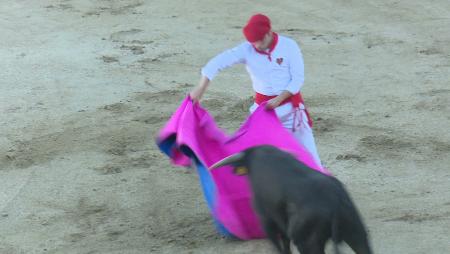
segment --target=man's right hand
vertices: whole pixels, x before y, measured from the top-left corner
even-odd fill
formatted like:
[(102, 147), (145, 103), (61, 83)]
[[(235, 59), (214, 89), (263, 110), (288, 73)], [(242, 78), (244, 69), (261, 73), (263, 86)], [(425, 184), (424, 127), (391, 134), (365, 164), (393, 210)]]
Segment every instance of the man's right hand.
[(208, 78), (204, 76), (202, 76), (201, 81), (200, 79), (199, 85), (192, 90), (189, 95), (193, 102), (195, 103), (199, 102), (207, 88), (210, 82)]
[(195, 103), (199, 102), (202, 96), (203, 92), (202, 92), (200, 87), (197, 87), (195, 88), (189, 93), (190, 97), (194, 103)]

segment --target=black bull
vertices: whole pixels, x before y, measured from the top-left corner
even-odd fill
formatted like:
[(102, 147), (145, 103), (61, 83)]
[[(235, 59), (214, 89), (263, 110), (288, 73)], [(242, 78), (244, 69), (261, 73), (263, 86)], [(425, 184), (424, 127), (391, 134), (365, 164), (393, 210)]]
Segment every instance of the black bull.
[(331, 238), (334, 243), (336, 253), (340, 253), (337, 244), (344, 241), (358, 254), (372, 254), (364, 225), (358, 212), (349, 195), (342, 184), (334, 177), (325, 175), (304, 165), (288, 153), (271, 146), (257, 146), (226, 158), (212, 166), (211, 169), (227, 165), (235, 166), (235, 174), (247, 174), (253, 191), (253, 204), (268, 237), (280, 253), (291, 253), (290, 246), (291, 241), (295, 244), (301, 254), (323, 254), (327, 240)]

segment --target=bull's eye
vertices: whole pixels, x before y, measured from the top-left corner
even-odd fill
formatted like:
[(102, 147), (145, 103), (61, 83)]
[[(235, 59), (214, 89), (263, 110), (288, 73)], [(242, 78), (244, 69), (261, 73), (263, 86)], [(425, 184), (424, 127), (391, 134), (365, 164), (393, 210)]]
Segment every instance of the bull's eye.
[(248, 173), (248, 169), (246, 167), (240, 166), (241, 167), (237, 167), (234, 169), (234, 173), (237, 175), (244, 175)]

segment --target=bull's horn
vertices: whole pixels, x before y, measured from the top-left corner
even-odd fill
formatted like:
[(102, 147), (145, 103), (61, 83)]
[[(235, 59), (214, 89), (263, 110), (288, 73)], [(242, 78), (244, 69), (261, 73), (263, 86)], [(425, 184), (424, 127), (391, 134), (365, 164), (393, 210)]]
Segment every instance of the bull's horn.
[(231, 164), (240, 160), (243, 159), (245, 153), (241, 152), (229, 156), (217, 162), (208, 168), (211, 170), (214, 169), (227, 165)]

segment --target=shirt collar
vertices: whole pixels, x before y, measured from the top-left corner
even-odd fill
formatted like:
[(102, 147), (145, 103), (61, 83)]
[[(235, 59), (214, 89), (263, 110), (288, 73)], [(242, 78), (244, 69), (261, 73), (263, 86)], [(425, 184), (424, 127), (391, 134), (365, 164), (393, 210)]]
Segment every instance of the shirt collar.
[(268, 51), (266, 51), (260, 50), (253, 46), (253, 47), (255, 50), (257, 52), (261, 54), (267, 55), (269, 60), (271, 61), (271, 54), (272, 52), (275, 48), (278, 42), (278, 34), (274, 32), (272, 33), (273, 39), (270, 46), (269, 45)]

